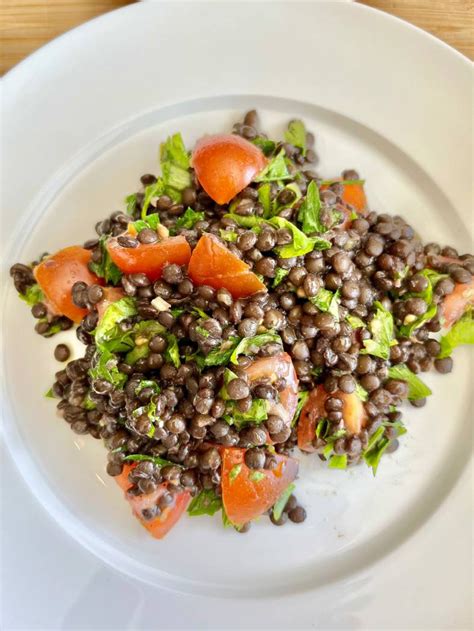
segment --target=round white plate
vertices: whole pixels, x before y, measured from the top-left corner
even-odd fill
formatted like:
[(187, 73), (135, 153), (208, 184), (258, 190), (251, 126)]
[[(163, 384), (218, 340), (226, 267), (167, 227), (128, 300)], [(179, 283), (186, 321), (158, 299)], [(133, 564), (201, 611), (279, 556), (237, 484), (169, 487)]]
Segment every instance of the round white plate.
[[(471, 95), (472, 66), (465, 58), (413, 27), (361, 6), (343, 3), (203, 3), (159, 2), (134, 5), (86, 24), (40, 50), (5, 78), (4, 135), (3, 250), (7, 250), (5, 269), (16, 260), (28, 261), (41, 253), (90, 238), (95, 221), (122, 207), (125, 195), (135, 190), (141, 173), (156, 171), (157, 146), (166, 135), (181, 130), (188, 147), (205, 132), (228, 131), (247, 108), (258, 107), (265, 130), (280, 135), (288, 118), (301, 117), (316, 134), (321, 174), (328, 177), (353, 166), (366, 178), (370, 205), (378, 211), (400, 214), (409, 219), (425, 238), (455, 245), (461, 252), (471, 250), (470, 215), (472, 206)], [(152, 540), (133, 518), (114, 483), (104, 472), (105, 449), (97, 441), (73, 435), (65, 423), (57, 419), (53, 402), (42, 397), (57, 366), (51, 356), (58, 339), (46, 341), (35, 334), (29, 311), (8, 288), (4, 305), (5, 435), (13, 457), (33, 492), (59, 523), (82, 544), (116, 568), (161, 587), (189, 593), (238, 597), (289, 594), (348, 578), (393, 551), (430, 519), (454, 486), (470, 456), (469, 432), (470, 389), (469, 354), (465, 348), (456, 353), (456, 369), (450, 377), (426, 376), (434, 393), (424, 410), (406, 409), (408, 432), (399, 451), (383, 460), (376, 479), (363, 467), (346, 472), (329, 471), (316, 459), (302, 458), (297, 493), (309, 512), (305, 524), (277, 529), (262, 519), (246, 537), (221, 528), (219, 518), (183, 519), (162, 543)]]

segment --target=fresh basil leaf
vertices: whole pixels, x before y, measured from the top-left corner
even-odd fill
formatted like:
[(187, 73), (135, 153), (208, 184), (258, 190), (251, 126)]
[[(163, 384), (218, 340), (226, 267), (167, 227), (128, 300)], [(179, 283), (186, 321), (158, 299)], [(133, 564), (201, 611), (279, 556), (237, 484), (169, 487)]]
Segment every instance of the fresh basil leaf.
[(227, 404), (226, 409), (226, 413), (223, 417), (228, 424), (233, 425), (239, 430), (248, 423), (259, 424), (268, 418), (268, 400), (255, 398), (252, 402), (250, 409), (245, 412), (241, 412), (238, 407), (236, 402), (232, 401)]
[(285, 141), (290, 144), (300, 149), (304, 157), (306, 154), (306, 129), (304, 123), (300, 120), (291, 120), (288, 126), (288, 129), (285, 133)]
[(166, 188), (166, 192), (169, 193), (169, 189), (173, 189), (175, 191), (181, 191), (192, 185), (191, 175), (188, 171), (170, 162), (165, 162), (161, 164), (163, 180)]
[(124, 332), (119, 329), (118, 324), (123, 320), (135, 316), (137, 312), (135, 300), (129, 297), (124, 297), (108, 306), (104, 314), (95, 331), (95, 341), (97, 346), (104, 346), (106, 343), (108, 350), (113, 351), (130, 350), (130, 346), (127, 342), (126, 348), (122, 348), (123, 342)]
[(192, 229), (197, 222), (204, 220), (205, 216), (205, 212), (198, 212), (193, 210), (192, 208), (188, 207), (183, 215), (177, 219), (175, 226), (176, 230), (183, 229)]
[(275, 275), (272, 286), (274, 288), (278, 286), (284, 279), (289, 273), (289, 270), (279, 267), (277, 267), (275, 271)]
[(234, 465), (231, 469), (229, 473), (229, 479), (230, 483), (234, 482), (240, 473), (242, 469), (242, 464), (240, 463), (235, 465)]
[(329, 468), (338, 469), (346, 469), (347, 467), (347, 454), (344, 454), (340, 455), (332, 455), (330, 459), (329, 458), (328, 466)]
[(432, 394), (431, 389), (414, 373), (404, 364), (397, 364), (389, 368), (388, 373), (389, 378), (405, 381), (408, 385), (409, 389), (408, 394), (408, 399), (415, 400), (424, 398)]
[(188, 507), (187, 511), (190, 516), (213, 515), (217, 512), (222, 509), (222, 499), (217, 495), (213, 489), (204, 489), (195, 497), (194, 497)]
[(438, 357), (441, 358), (448, 357), (457, 346), (464, 345), (470, 345), (474, 344), (474, 309), (469, 309), (451, 328), (446, 334), (440, 338), (441, 350)]
[(394, 339), (394, 327), (392, 314), (387, 310), (383, 306), (380, 302), (376, 301), (374, 304), (376, 308), (376, 312), (368, 327), (372, 335), (372, 339), (364, 340), (364, 348), (359, 352), (362, 354), (369, 354), (388, 360), (390, 356), (390, 347), (397, 343)]
[(299, 210), (298, 216), (298, 220), (302, 225), (302, 229), (304, 233), (309, 234), (316, 232), (320, 233), (328, 231), (327, 229), (320, 220), (321, 205), (318, 186), (314, 180), (313, 180), (308, 184), (306, 196)]
[(40, 287), (37, 283), (33, 283), (35, 284), (28, 286), (24, 294), (19, 293), (19, 297), (26, 302), (28, 306), (32, 307), (39, 302), (43, 302), (45, 298), (43, 293)]
[(232, 219), (238, 226), (243, 227), (249, 229), (261, 226), (266, 220), (260, 217), (251, 215), (249, 216), (243, 216), (233, 213), (228, 213), (224, 215), (225, 218)]
[(55, 397), (53, 393), (52, 388), (51, 388), (44, 394), (45, 398), (52, 398), (54, 399)]
[(282, 493), (273, 507), (273, 517), (276, 522), (280, 519), (286, 505), (292, 493), (296, 486), (291, 482)]
[(363, 328), (365, 327), (365, 323), (359, 318), (350, 314), (346, 315), (346, 320), (350, 325), (353, 329)]
[(275, 248), (281, 258), (289, 258), (303, 255), (317, 249), (322, 250), (327, 249), (332, 246), (329, 241), (316, 237), (308, 237), (291, 222), (281, 217), (274, 217), (267, 222), (278, 228), (288, 229), (294, 238), (292, 243)]
[[(372, 468), (373, 473), (374, 477), (380, 462), (381, 457), (387, 448), (390, 442), (391, 441), (387, 438), (383, 436), (376, 441), (370, 449), (367, 448), (364, 452), (363, 456), (364, 460), (368, 466)], [(385, 427), (381, 427), (382, 430), (385, 431)]]
[(119, 285), (122, 275), (121, 271), (112, 260), (106, 246), (107, 236), (103, 235), (100, 239), (99, 244), (102, 256), (99, 264), (91, 260), (89, 267), (97, 276), (104, 279), (106, 284)]
[(309, 397), (309, 391), (298, 391), (298, 397), (297, 406), (291, 423), (291, 427), (297, 426), (301, 412)]
[(364, 402), (368, 401), (368, 393), (361, 385), (357, 380), (356, 383), (356, 387), (355, 392), (359, 399)]
[(242, 338), (233, 351), (230, 356), (230, 361), (234, 364), (238, 364), (238, 356), (242, 354), (249, 355), (256, 353), (258, 349), (267, 344), (273, 342), (277, 342), (281, 344), (281, 339), (279, 335), (275, 333), (267, 332), (269, 333), (264, 333), (248, 338)]
[(255, 178), (254, 182), (267, 182), (288, 180), (294, 177), (289, 173), (286, 162), (284, 149), (282, 149), (276, 156), (272, 158), (262, 172)]
[(132, 454), (125, 457), (124, 460), (133, 462), (150, 461), (160, 467), (171, 466), (176, 466), (182, 468), (182, 465), (167, 460), (160, 457), (152, 456), (144, 454)]
[(139, 359), (143, 359), (149, 357), (149, 348), (148, 343), (144, 343), (139, 345), (135, 345), (127, 354), (125, 359), (127, 364), (134, 365)]
[(126, 213), (132, 216), (134, 215), (136, 209), (137, 201), (137, 197), (136, 193), (128, 195), (125, 199), (126, 205), (127, 205), (126, 209)]
[(309, 298), (310, 302), (320, 309), (321, 311), (330, 313), (336, 321), (339, 321), (339, 305), (340, 301), (339, 296), (339, 289), (334, 293), (322, 287), (318, 292), (316, 296)]
[(264, 138), (262, 136), (258, 136), (252, 140), (252, 143), (260, 148), (264, 154), (267, 157), (274, 153), (276, 147), (276, 143), (270, 139)]
[(265, 218), (271, 217), (272, 213), (271, 187), (272, 185), (268, 182), (260, 185), (258, 189), (258, 198), (260, 203), (262, 204), (264, 213), (263, 212)]
[(156, 182), (150, 185), (146, 186), (145, 191), (144, 198), (142, 206), (141, 215), (141, 220), (146, 220), (147, 212), (149, 206), (151, 202), (152, 198), (162, 196), (165, 192), (166, 187), (163, 178), (158, 178)]
[(108, 350), (107, 348), (102, 347), (97, 349), (93, 359), (93, 365), (88, 374), (94, 379), (104, 379), (112, 384), (117, 389), (122, 389), (127, 379), (126, 375), (120, 372), (117, 367), (118, 359), (116, 355)]
[(175, 366), (175, 368), (179, 368), (181, 365), (181, 361), (179, 351), (178, 341), (175, 335), (167, 333), (166, 335), (167, 343), (167, 347), (165, 353), (165, 358)]
[(260, 471), (256, 470), (252, 470), (250, 474), (249, 475), (249, 480), (253, 481), (254, 482), (259, 482), (264, 479), (266, 477), (264, 473)]

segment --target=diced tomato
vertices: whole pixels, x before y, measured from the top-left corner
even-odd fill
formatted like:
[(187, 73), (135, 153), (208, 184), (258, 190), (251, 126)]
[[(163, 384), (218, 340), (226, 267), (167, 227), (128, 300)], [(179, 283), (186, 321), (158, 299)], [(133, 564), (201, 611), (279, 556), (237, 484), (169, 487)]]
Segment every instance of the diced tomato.
[(265, 286), (251, 270), (248, 265), (228, 250), (226, 246), (216, 237), (211, 234), (203, 234), (193, 251), (188, 268), (189, 277), (198, 285), (208, 285), (216, 289), (225, 288), (236, 298), (245, 297), (265, 289)]
[(223, 135), (206, 136), (197, 142), (192, 158), (192, 163), (199, 181), (206, 192), (217, 204), (226, 204), (241, 191), (265, 168), (267, 161), (261, 150), (250, 142), (236, 135), (222, 134)]
[(148, 276), (150, 280), (154, 281), (160, 278), (163, 268), (167, 265), (172, 264), (183, 265), (187, 264), (191, 256), (191, 249), (186, 239), (182, 236), (178, 236), (168, 238), (156, 243), (148, 244), (141, 244), (135, 248), (127, 248), (120, 246), (116, 238), (110, 239), (107, 243), (107, 248), (113, 261), (119, 268), (123, 272), (127, 274), (138, 273), (144, 273)]
[(458, 320), (460, 319), (468, 307), (474, 305), (474, 278), (471, 282), (466, 284), (456, 283), (454, 291), (446, 296), (443, 300), (440, 307), (441, 314), (444, 318), (444, 327), (449, 328)]
[(131, 506), (134, 514), (141, 523), (150, 533), (155, 538), (159, 539), (163, 538), (179, 519), (189, 503), (190, 499), (190, 493), (183, 491), (174, 495), (174, 502), (168, 507), (157, 517), (151, 520), (145, 520), (142, 515), (142, 511), (155, 505), (159, 499), (165, 492), (167, 488), (167, 483), (162, 484), (152, 493), (146, 495), (134, 496), (130, 496), (126, 491), (132, 486), (128, 479), (128, 475), (135, 465), (125, 465), (121, 474), (115, 478), (117, 483), (124, 492), (127, 500)]
[(303, 408), (299, 419), (297, 432), (298, 440), (298, 447), (303, 451), (315, 453), (316, 449), (313, 445), (313, 441), (316, 437), (316, 429), (318, 422), (326, 416), (325, 405), (326, 399), (330, 396), (334, 396), (343, 400), (343, 407), (342, 411), (344, 424), (349, 434), (357, 434), (365, 427), (367, 420), (367, 416), (362, 402), (356, 393), (348, 394), (338, 391), (331, 395), (327, 393), (322, 385), (315, 388), (311, 393), (308, 400)]
[[(363, 183), (354, 183), (352, 184), (343, 184), (344, 189), (342, 196), (343, 201), (353, 207), (357, 213), (363, 216), (367, 215), (367, 201)], [(340, 229), (347, 229), (352, 222), (351, 218), (351, 213), (348, 208), (340, 209), (344, 213), (345, 217), (343, 222), (337, 226)], [(321, 191), (330, 187), (327, 185), (322, 185), (320, 188)], [(334, 178), (334, 182), (341, 180), (341, 178)]]
[(233, 448), (225, 448), (221, 450), (222, 456), (222, 470), (221, 474), (222, 486), (222, 499), (227, 516), (234, 524), (241, 525), (261, 515), (275, 504), (283, 491), (296, 477), (298, 470), (298, 462), (294, 459), (276, 453), (275, 458), (277, 462), (276, 468), (271, 470), (253, 470), (248, 468), (244, 461), (245, 449)]
[(106, 310), (110, 305), (124, 297), (125, 295), (124, 291), (118, 287), (104, 287), (104, 295), (102, 299), (96, 306), (99, 316), (99, 320), (102, 318)]
[(286, 424), (291, 423), (296, 410), (298, 399), (298, 379), (290, 356), (287, 353), (283, 352), (274, 356), (257, 359), (244, 369), (249, 378), (250, 383), (262, 382), (263, 383), (273, 383), (278, 379), (284, 379), (287, 385), (283, 390), (279, 392), (279, 402), (271, 402), (268, 413), (278, 416), (284, 420)]
[(88, 265), (91, 258), (91, 252), (79, 246), (71, 246), (61, 250), (42, 261), (34, 270), (35, 277), (54, 313), (65, 315), (78, 324), (87, 313), (87, 309), (82, 309), (73, 304), (71, 292), (72, 287), (77, 281), (82, 281), (88, 284), (99, 283), (99, 279), (89, 270)]

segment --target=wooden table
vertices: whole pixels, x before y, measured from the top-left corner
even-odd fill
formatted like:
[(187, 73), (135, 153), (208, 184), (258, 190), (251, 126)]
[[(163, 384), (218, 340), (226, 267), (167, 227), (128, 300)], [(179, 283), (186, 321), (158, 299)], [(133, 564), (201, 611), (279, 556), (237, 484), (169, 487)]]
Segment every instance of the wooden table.
[[(43, 44), (72, 28), (98, 15), (131, 3), (130, 0), (2, 0), (0, 11), (1, 20), (0, 39), (0, 73), (3, 74), (20, 61)], [(473, 34), (474, 0), (363, 0), (364, 4), (381, 9), (404, 19), (434, 34), (472, 59), (474, 58), (474, 38)]]

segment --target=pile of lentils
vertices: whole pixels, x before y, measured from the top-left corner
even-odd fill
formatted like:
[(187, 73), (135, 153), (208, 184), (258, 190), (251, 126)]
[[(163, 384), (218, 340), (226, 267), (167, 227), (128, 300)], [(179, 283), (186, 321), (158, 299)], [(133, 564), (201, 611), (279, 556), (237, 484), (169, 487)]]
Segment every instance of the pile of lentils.
[[(193, 249), (202, 234), (211, 232), (263, 279), (268, 290), (236, 301), (228, 290), (193, 285), (185, 266), (167, 265), (160, 280), (153, 282), (143, 273), (123, 275), (118, 283), (126, 295), (136, 299), (137, 314), (118, 323), (124, 332), (140, 321), (155, 320), (177, 339), (182, 363), (177, 368), (167, 355), (167, 336), (158, 334), (149, 341), (149, 355), (129, 365), (119, 353), (118, 371), (127, 378), (123, 388), (115, 388), (108, 380), (89, 376), (97, 353), (94, 334), (99, 318), (97, 307), (105, 295), (102, 286), (77, 283), (72, 290), (73, 302), (90, 310), (75, 331), (85, 348), (84, 357), (70, 361), (56, 374), (51, 394), (59, 399), (58, 410), (74, 432), (103, 440), (108, 451), (107, 471), (112, 477), (122, 473), (126, 455), (141, 454), (163, 458), (171, 463), (163, 467), (150, 461), (140, 461), (130, 474), (131, 494), (149, 494), (164, 480), (170, 484), (154, 510), (147, 509), (144, 518), (155, 518), (172, 500), (172, 494), (186, 488), (194, 497), (203, 489), (212, 489), (221, 496), (221, 458), (217, 445), (246, 448), (245, 463), (252, 469), (270, 469), (276, 465), (274, 453), (289, 455), (296, 446), (296, 429), (275, 415), (260, 424), (251, 422), (239, 430), (223, 419), (227, 403), (219, 397), (225, 366), (200, 367), (192, 356), (207, 355), (232, 337), (247, 338), (268, 330), (278, 333), (282, 343), (270, 342), (258, 348), (254, 356), (239, 356), (239, 365), (231, 367), (238, 378), (230, 383), (229, 394), (243, 413), (251, 408), (253, 398), (276, 400), (285, 383), (249, 383), (244, 368), (257, 357), (269, 357), (285, 351), (291, 356), (302, 390), (310, 391), (321, 383), (328, 394), (325, 407), (332, 434), (344, 427), (340, 393), (354, 393), (359, 384), (369, 395), (364, 403), (369, 422), (358, 434), (338, 439), (334, 445), (335, 454), (347, 454), (349, 464), (357, 464), (372, 434), (383, 425), (390, 442), (388, 453), (399, 447), (393, 424), (402, 417), (398, 407), (409, 395), (406, 381), (388, 378), (388, 367), (405, 363), (414, 374), (434, 369), (448, 374), (454, 365), (451, 357), (437, 359), (441, 344), (432, 336), (442, 329), (437, 315), (419, 327), (409, 339), (398, 336), (387, 360), (360, 353), (364, 341), (372, 336), (368, 325), (374, 316), (376, 300), (393, 315), (396, 330), (409, 316), (420, 317), (430, 306), (420, 297), (404, 299), (405, 292), (424, 292), (429, 280), (419, 272), (428, 267), (447, 275), (434, 286), (433, 300), (436, 304), (453, 291), (456, 283), (470, 283), (474, 272), (474, 256), (432, 243), (424, 246), (414, 229), (401, 217), (372, 212), (354, 219), (347, 230), (334, 225), (323, 234), (332, 247), (289, 258), (280, 258), (275, 248), (293, 242), (291, 230), (266, 226), (258, 232), (241, 226), (234, 219), (223, 216), (230, 211), (239, 216), (263, 216), (256, 182), (246, 187), (228, 206), (217, 205), (201, 187), (192, 170), (192, 186), (183, 190), (181, 204), (162, 194), (149, 205), (148, 214), (159, 212), (162, 233), (145, 227), (135, 238), (125, 233), (128, 223), (140, 217), (146, 188), (156, 181), (155, 175), (143, 174), (132, 215), (117, 211), (96, 225), (97, 236), (83, 245), (92, 251), (92, 262), (100, 264), (105, 253), (99, 240), (117, 235), (122, 246), (132, 248), (157, 241), (169, 231), (185, 236)], [(303, 197), (295, 202), (293, 190), (273, 182), (270, 197), (286, 208), (279, 215), (295, 223), (309, 183), (323, 181), (315, 168), (314, 135), (306, 133), (307, 153), (288, 143), (278, 143), (275, 152), (284, 148), (291, 171)], [(342, 199), (343, 186), (336, 181), (320, 192), (323, 218), (334, 219), (334, 210), (353, 211)], [(38, 302), (32, 309), (38, 334), (47, 335), (53, 323), (66, 330), (72, 324), (66, 317), (46, 318), (46, 306)], [(254, 110), (233, 127), (235, 133), (249, 140), (266, 139)], [(307, 514), (292, 494), (280, 519), (268, 514), (274, 524), (303, 521)], [(339, 294), (338, 318), (311, 302), (322, 288)], [(21, 295), (35, 282), (30, 266), (15, 264), (11, 270), (15, 286)], [(150, 439), (151, 421), (147, 414), (133, 413), (152, 401), (156, 407), (156, 415), (163, 421)], [(176, 222), (188, 208), (204, 214), (191, 228), (176, 228)], [(69, 360), (69, 348), (62, 343), (54, 352), (59, 361)], [(161, 312), (151, 304), (157, 296), (171, 307)], [(359, 180), (359, 173), (348, 169), (341, 174), (343, 180)], [(347, 315), (361, 319), (364, 326), (355, 330), (347, 320)], [(157, 382), (160, 392), (149, 386), (137, 390), (143, 380)], [(326, 440), (315, 437), (313, 445), (321, 452)], [(426, 399), (410, 400), (414, 407), (423, 407)], [(274, 283), (280, 269), (286, 274), (279, 284)], [(179, 316), (172, 315), (176, 306), (184, 310)], [(444, 257), (459, 260), (454, 264), (446, 263)], [(269, 434), (274, 449), (266, 447)], [(239, 530), (246, 533), (250, 523)]]

